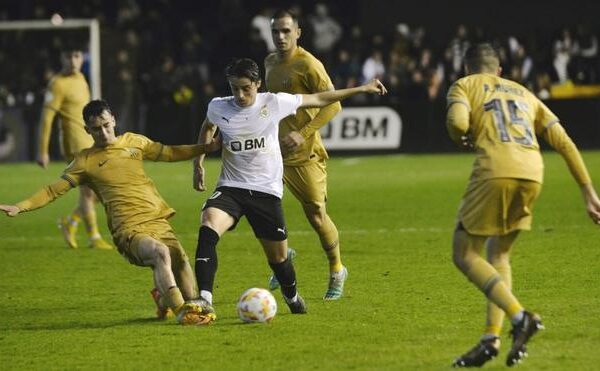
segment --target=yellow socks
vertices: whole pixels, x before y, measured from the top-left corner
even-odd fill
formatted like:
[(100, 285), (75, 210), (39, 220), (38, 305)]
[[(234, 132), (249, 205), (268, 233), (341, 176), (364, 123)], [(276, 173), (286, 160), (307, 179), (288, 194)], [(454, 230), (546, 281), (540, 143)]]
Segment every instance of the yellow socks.
[(174, 287), (169, 288), (167, 292), (163, 297), (164, 302), (176, 313), (180, 311), (184, 304), (184, 300), (182, 294), (177, 286), (172, 286)]
[(341, 260), (339, 241), (339, 236), (337, 228), (328, 215), (325, 215), (325, 219), (322, 226), (318, 232), (323, 249), (328, 259), (331, 273), (342, 271), (343, 266)]
[(490, 301), (502, 309), (511, 318), (524, 309), (512, 293), (509, 287), (502, 279), (500, 275), (493, 266), (479, 256), (478, 258), (471, 259), (470, 267), (467, 273), (467, 277), (487, 296)]
[[(490, 335), (499, 336), (500, 334), (505, 314), (504, 311), (492, 302), (488, 300), (486, 327), (484, 333), (486, 335)], [(506, 262), (502, 262), (504, 263), (492, 265), (499, 274), (509, 290), (512, 286), (512, 281), (511, 266)]]
[(83, 220), (86, 227), (86, 230), (90, 239), (95, 239), (100, 238), (100, 233), (97, 224), (95, 209), (94, 211), (93, 209), (82, 215)]

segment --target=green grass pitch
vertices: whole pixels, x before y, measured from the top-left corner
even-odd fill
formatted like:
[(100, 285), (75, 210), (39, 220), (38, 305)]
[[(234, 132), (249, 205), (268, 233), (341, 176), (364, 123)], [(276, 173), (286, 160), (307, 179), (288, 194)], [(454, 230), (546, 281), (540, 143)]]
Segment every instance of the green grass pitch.
[[(128, 264), (115, 252), (89, 250), (81, 230), (78, 250), (66, 249), (54, 221), (71, 210), (78, 194), (74, 191), (45, 208), (13, 219), (0, 215), (0, 369), (192, 369), (381, 370), (448, 369), (454, 357), (469, 349), (477, 340), (484, 325), (485, 299), (455, 268), (451, 261), (451, 239), (455, 213), (470, 172), (473, 156), (465, 155), (409, 155), (338, 158), (329, 161), (329, 212), (340, 230), (343, 259), (350, 273), (344, 298), (337, 302), (322, 302), (327, 282), (327, 262), (294, 197), (286, 193), (284, 204), (290, 234), (289, 243), (300, 253), (295, 261), (300, 291), (308, 302), (309, 315), (291, 315), (278, 292), (279, 313), (271, 324), (242, 325), (234, 310), (238, 296), (250, 286), (266, 287), (269, 270), (261, 249), (245, 221), (222, 239), (218, 247), (219, 267), (216, 280), (215, 305), (219, 318), (214, 325), (200, 328), (181, 327), (173, 321), (159, 322), (153, 319), (154, 305), (148, 292), (152, 287), (151, 270)], [(535, 206), (533, 231), (521, 235), (513, 252), (514, 291), (525, 305), (541, 314), (547, 329), (534, 338), (529, 347), (530, 357), (518, 368), (531, 370), (600, 368), (600, 287), (600, 231), (587, 218), (578, 189), (559, 155), (545, 152), (546, 178), (542, 194)], [(179, 212), (171, 221), (189, 255), (194, 256), (200, 208), (209, 193), (197, 193), (191, 189), (191, 163), (147, 163), (146, 168), (162, 195)], [(15, 203), (58, 176), (63, 166), (56, 162), (45, 172), (31, 164), (0, 164), (0, 203)], [(600, 152), (583, 152), (596, 184), (600, 184)], [(500, 357), (485, 366), (489, 369), (502, 369), (509, 343), (506, 323)], [(212, 187), (218, 175), (219, 162), (213, 158), (207, 162), (208, 182)], [(98, 208), (102, 230), (106, 234), (105, 217)]]

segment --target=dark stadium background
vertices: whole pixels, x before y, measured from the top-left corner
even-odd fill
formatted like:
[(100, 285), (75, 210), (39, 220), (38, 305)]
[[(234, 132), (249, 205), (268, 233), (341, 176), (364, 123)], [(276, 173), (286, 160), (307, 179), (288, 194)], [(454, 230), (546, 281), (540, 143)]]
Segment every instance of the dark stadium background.
[[(555, 44), (564, 29), (570, 30), (573, 39), (583, 46), (599, 35), (600, 1), (504, 1), (495, 3), (460, 0), (449, 2), (426, 0), (415, 2), (375, 0), (351, 0), (342, 2), (292, 1), (246, 1), (238, 0), (204, 1), (129, 0), (55, 1), (29, 0), (18, 1), (2, 0), (0, 4), (0, 20), (48, 19), (56, 12), (64, 18), (98, 18), (101, 24), (102, 80), (103, 97), (115, 108), (121, 128), (139, 132), (166, 143), (193, 143), (208, 100), (217, 95), (228, 95), (228, 90), (222, 74), (223, 67), (232, 57), (249, 56), (261, 62), (267, 52), (265, 44), (251, 26), (253, 18), (264, 10), (285, 6), (300, 9), (303, 34), (300, 44), (317, 55), (325, 64), (337, 87), (353, 86), (361, 81), (364, 62), (376, 51), (380, 51), (387, 71), (380, 77), (390, 88), (390, 94), (382, 99), (348, 101), (345, 106), (388, 106), (399, 112), (403, 122), (402, 144), (398, 152), (434, 152), (454, 150), (444, 130), (444, 97), (446, 89), (461, 73), (450, 69), (443, 55), (454, 46), (457, 53), (468, 43), (490, 39), (505, 50), (504, 70), (507, 75), (515, 68), (520, 68), (524, 57), (515, 57), (510, 50), (511, 39), (523, 47), (532, 64), (530, 75), (519, 81), (539, 94), (549, 94), (545, 101), (559, 116), (580, 148), (597, 148), (600, 144), (600, 107), (596, 98), (569, 89), (567, 99), (553, 100), (551, 86), (559, 83), (553, 64)], [(0, 143), (4, 143), (12, 125), (26, 126), (25, 137), (18, 139), (26, 148), (4, 160), (30, 160), (34, 158), (36, 127), (44, 89), (50, 75), (59, 69), (58, 52), (61, 46), (74, 39), (85, 40), (85, 33), (68, 33), (27, 32), (19, 37), (0, 32), (0, 108), (3, 114), (0, 124)], [(328, 52), (316, 53), (312, 40), (315, 34), (310, 22), (318, 3), (326, 4), (332, 19), (342, 27), (343, 35)], [(594, 55), (586, 59), (574, 54), (568, 66), (569, 79), (576, 87), (597, 86), (600, 82), (600, 61), (597, 49)], [(404, 58), (395, 71), (391, 66), (391, 54), (397, 52)], [(344, 66), (339, 61), (341, 51), (347, 51), (353, 63)], [(420, 65), (424, 50), (430, 51), (429, 65)], [(468, 31), (462, 40), (456, 33), (461, 24)], [(441, 70), (443, 75), (442, 81), (431, 81)], [(57, 146), (54, 140), (53, 153), (57, 159)]]

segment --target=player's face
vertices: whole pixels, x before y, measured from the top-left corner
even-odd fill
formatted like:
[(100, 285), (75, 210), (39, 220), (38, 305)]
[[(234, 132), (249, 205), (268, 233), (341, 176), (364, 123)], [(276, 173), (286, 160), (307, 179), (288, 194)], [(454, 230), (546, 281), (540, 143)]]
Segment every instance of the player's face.
[(261, 84), (260, 80), (256, 82), (251, 81), (249, 78), (244, 77), (240, 78), (231, 76), (233, 77), (228, 77), (228, 80), (232, 94), (237, 105), (241, 107), (246, 107), (251, 106), (255, 102), (257, 93), (259, 88)]
[(301, 30), (291, 17), (283, 17), (281, 18), (273, 19), (271, 23), (272, 38), (278, 52), (283, 53), (290, 51), (297, 47), (297, 41), (301, 34)]
[(104, 110), (101, 115), (92, 117), (88, 120), (90, 121), (86, 123), (86, 130), (92, 137), (96, 147), (105, 147), (110, 144), (111, 144), (116, 140), (115, 129), (116, 122), (114, 116), (110, 113), (108, 111)]
[(66, 71), (70, 73), (79, 72), (83, 63), (83, 53), (80, 51), (72, 51), (70, 52), (66, 52), (62, 53), (62, 59), (63, 67)]

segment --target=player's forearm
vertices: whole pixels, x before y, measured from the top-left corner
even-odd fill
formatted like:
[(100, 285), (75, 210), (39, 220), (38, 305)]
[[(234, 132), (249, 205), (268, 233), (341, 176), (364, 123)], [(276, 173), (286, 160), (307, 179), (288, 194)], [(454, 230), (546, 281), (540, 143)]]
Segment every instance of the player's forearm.
[(327, 91), (307, 95), (303, 95), (303, 102), (302, 107), (324, 107), (333, 103), (338, 102), (345, 99), (360, 93), (366, 93), (369, 91), (365, 85), (351, 88)]
[[(201, 127), (200, 131), (198, 135), (197, 144), (204, 144), (209, 143), (212, 139), (216, 130), (216, 126), (212, 125), (206, 118)], [(205, 153), (198, 155), (194, 160), (195, 165), (200, 165), (204, 162)]]
[(197, 144), (193, 145), (175, 145), (169, 146), (165, 145), (157, 161), (173, 162), (180, 161), (189, 160), (198, 156), (205, 153), (206, 149), (206, 144)]
[(43, 109), (39, 125), (39, 131), (38, 154), (47, 154), (49, 150), (49, 146), (52, 127), (52, 124), (55, 116), (55, 112), (49, 108), (45, 107)]
[(15, 205), (23, 212), (34, 210), (43, 207), (68, 192), (72, 187), (70, 183), (64, 179), (60, 179), (60, 180), (41, 189), (27, 199), (20, 202)]
[(558, 152), (559, 152), (565, 161), (572, 175), (580, 186), (592, 183), (587, 169), (579, 151), (571, 139), (566, 133), (563, 128), (559, 123), (556, 123), (544, 132), (544, 139)]
[(334, 103), (320, 109), (316, 116), (309, 123), (299, 130), (300, 134), (306, 139), (312, 135), (322, 127), (324, 126), (335, 117), (335, 115), (341, 111), (341, 105), (338, 101)]
[(469, 127), (469, 114), (468, 110), (464, 105), (460, 104), (452, 104), (448, 109), (446, 120), (446, 125), (450, 138), (456, 143), (460, 145), (462, 144), (462, 137), (467, 134)]

